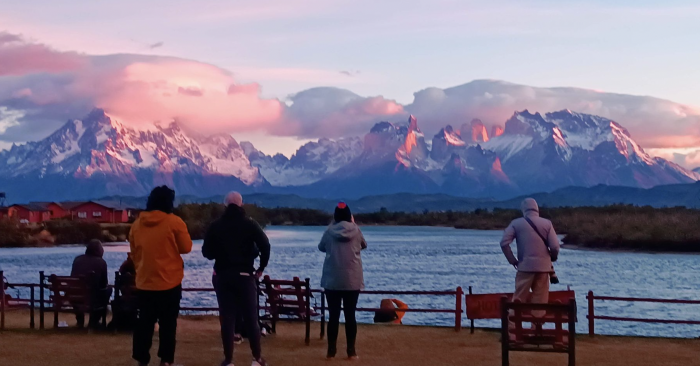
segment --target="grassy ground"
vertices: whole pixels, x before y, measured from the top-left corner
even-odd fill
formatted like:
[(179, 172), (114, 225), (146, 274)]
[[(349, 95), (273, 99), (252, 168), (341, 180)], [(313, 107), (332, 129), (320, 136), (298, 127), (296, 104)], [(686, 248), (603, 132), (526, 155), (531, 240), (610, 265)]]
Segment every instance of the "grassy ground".
[[(360, 325), (357, 351), (361, 358), (355, 364), (371, 366), (400, 365), (404, 366), (451, 365), (497, 366), (501, 364), (500, 348), (497, 332), (478, 331), (474, 336), (467, 331), (457, 333), (448, 328), (372, 325)], [(80, 365), (134, 365), (130, 359), (131, 337), (125, 334), (92, 334), (74, 329), (46, 330), (28, 330), (28, 314), (12, 313), (7, 318), (8, 331), (0, 333), (0, 365), (24, 366), (45, 365), (67, 366)], [(700, 341), (623, 337), (598, 337), (591, 339), (586, 336), (578, 336), (577, 365), (614, 366), (630, 365), (639, 366), (650, 365), (680, 366), (697, 365), (700, 358)], [(283, 324), (279, 326), (277, 334), (263, 339), (263, 354), (272, 365), (344, 365), (349, 363), (341, 358), (330, 362), (324, 359), (326, 343), (318, 337), (319, 324), (313, 324), (313, 335), (311, 346), (304, 345), (302, 324)], [(178, 336), (177, 362), (186, 366), (218, 366), (221, 359), (217, 317), (184, 317), (179, 321)], [(566, 355), (529, 353), (512, 353), (511, 364), (518, 366), (533, 366), (566, 365)], [(236, 347), (236, 365), (249, 365), (251, 361), (248, 343)], [(65, 319), (72, 325), (74, 321), (66, 315)], [(344, 342), (341, 329), (340, 344)], [(47, 326), (53, 322), (47, 317)]]

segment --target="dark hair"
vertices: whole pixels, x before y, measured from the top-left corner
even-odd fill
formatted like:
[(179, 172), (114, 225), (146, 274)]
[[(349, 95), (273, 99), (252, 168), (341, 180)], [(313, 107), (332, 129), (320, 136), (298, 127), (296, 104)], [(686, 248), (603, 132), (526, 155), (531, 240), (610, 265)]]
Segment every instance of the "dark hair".
[(152, 211), (156, 210), (161, 211), (167, 213), (172, 213), (174, 208), (175, 191), (164, 185), (153, 188), (149, 196), (146, 207), (146, 211)]
[(338, 223), (342, 221), (352, 222), (352, 215), (349, 206), (347, 206), (344, 202), (340, 202), (336, 208), (335, 209), (334, 216), (334, 220), (337, 224)]

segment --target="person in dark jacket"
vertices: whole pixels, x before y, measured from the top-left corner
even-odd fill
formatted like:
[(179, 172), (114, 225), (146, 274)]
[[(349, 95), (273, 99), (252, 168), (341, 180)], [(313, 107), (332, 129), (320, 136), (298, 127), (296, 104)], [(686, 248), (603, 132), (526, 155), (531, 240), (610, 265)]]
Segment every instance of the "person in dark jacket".
[[(108, 286), (108, 271), (107, 264), (103, 258), (104, 250), (100, 241), (94, 238), (87, 245), (85, 254), (76, 257), (72, 265), (71, 277), (83, 277), (89, 282), (92, 293), (93, 308), (103, 308), (103, 311), (91, 312), (90, 316), (89, 325), (92, 329), (99, 327), (99, 322), (104, 313), (112, 291)], [(84, 327), (84, 313), (77, 310), (76, 315), (78, 327)]]
[(364, 289), (363, 266), (360, 252), (368, 247), (361, 230), (355, 223), (349, 207), (344, 202), (340, 202), (335, 209), (334, 216), (334, 221), (326, 230), (318, 246), (319, 250), (325, 253), (321, 282), (321, 286), (324, 290), (329, 306), (328, 341), (327, 359), (335, 358), (337, 351), (336, 346), (339, 328), (341, 305), (345, 316), (345, 329), (347, 344), (347, 354), (349, 359), (354, 360), (358, 358), (355, 347), (357, 332), (357, 326), (355, 314), (360, 291)]
[[(242, 196), (237, 192), (230, 192), (225, 199), (226, 210), (222, 217), (212, 223), (205, 236), (202, 253), (208, 260), (215, 260), (213, 282), (219, 307), (222, 340), (224, 352), (223, 366), (232, 365), (236, 319), (242, 315), (254, 360), (251, 366), (266, 366), (267, 364), (261, 355), (260, 330), (258, 315), (258, 290), (256, 279), (262, 276), (270, 256), (270, 247), (269, 240), (260, 226), (245, 214)], [(255, 270), (254, 261), (260, 256), (260, 266)]]

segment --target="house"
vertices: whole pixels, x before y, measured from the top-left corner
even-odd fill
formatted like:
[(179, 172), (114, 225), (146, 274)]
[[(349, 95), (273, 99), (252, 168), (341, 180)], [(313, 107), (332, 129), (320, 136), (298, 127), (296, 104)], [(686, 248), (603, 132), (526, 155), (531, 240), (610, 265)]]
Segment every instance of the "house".
[(80, 203), (71, 208), (70, 213), (71, 219), (75, 221), (82, 221), (102, 223), (127, 223), (129, 220), (129, 212), (128, 208), (119, 202), (107, 201), (90, 201), (86, 202)]
[(53, 202), (30, 202), (30, 205), (36, 206), (40, 206), (50, 211), (50, 219), (60, 219), (70, 215), (70, 211), (65, 208), (61, 203)]
[(41, 223), (45, 221), (49, 221), (51, 218), (51, 211), (40, 205), (26, 204), (15, 204), (7, 208), (7, 216), (10, 218), (15, 219), (24, 224), (37, 223)]

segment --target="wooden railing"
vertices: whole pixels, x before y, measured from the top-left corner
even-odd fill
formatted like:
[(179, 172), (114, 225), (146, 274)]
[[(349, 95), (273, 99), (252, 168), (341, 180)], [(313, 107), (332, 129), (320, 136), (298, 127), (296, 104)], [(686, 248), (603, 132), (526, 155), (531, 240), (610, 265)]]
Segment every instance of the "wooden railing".
[(681, 324), (700, 325), (700, 320), (685, 320), (667, 319), (645, 318), (626, 317), (614, 316), (596, 315), (595, 310), (595, 300), (604, 301), (638, 302), (655, 303), (680, 304), (687, 304), (700, 305), (700, 300), (661, 299), (655, 298), (624, 297), (598, 296), (594, 295), (593, 291), (589, 291), (587, 296), (588, 304), (588, 308), (589, 336), (593, 337), (595, 334), (595, 320), (621, 321), (628, 322), (654, 323), (667, 324)]

